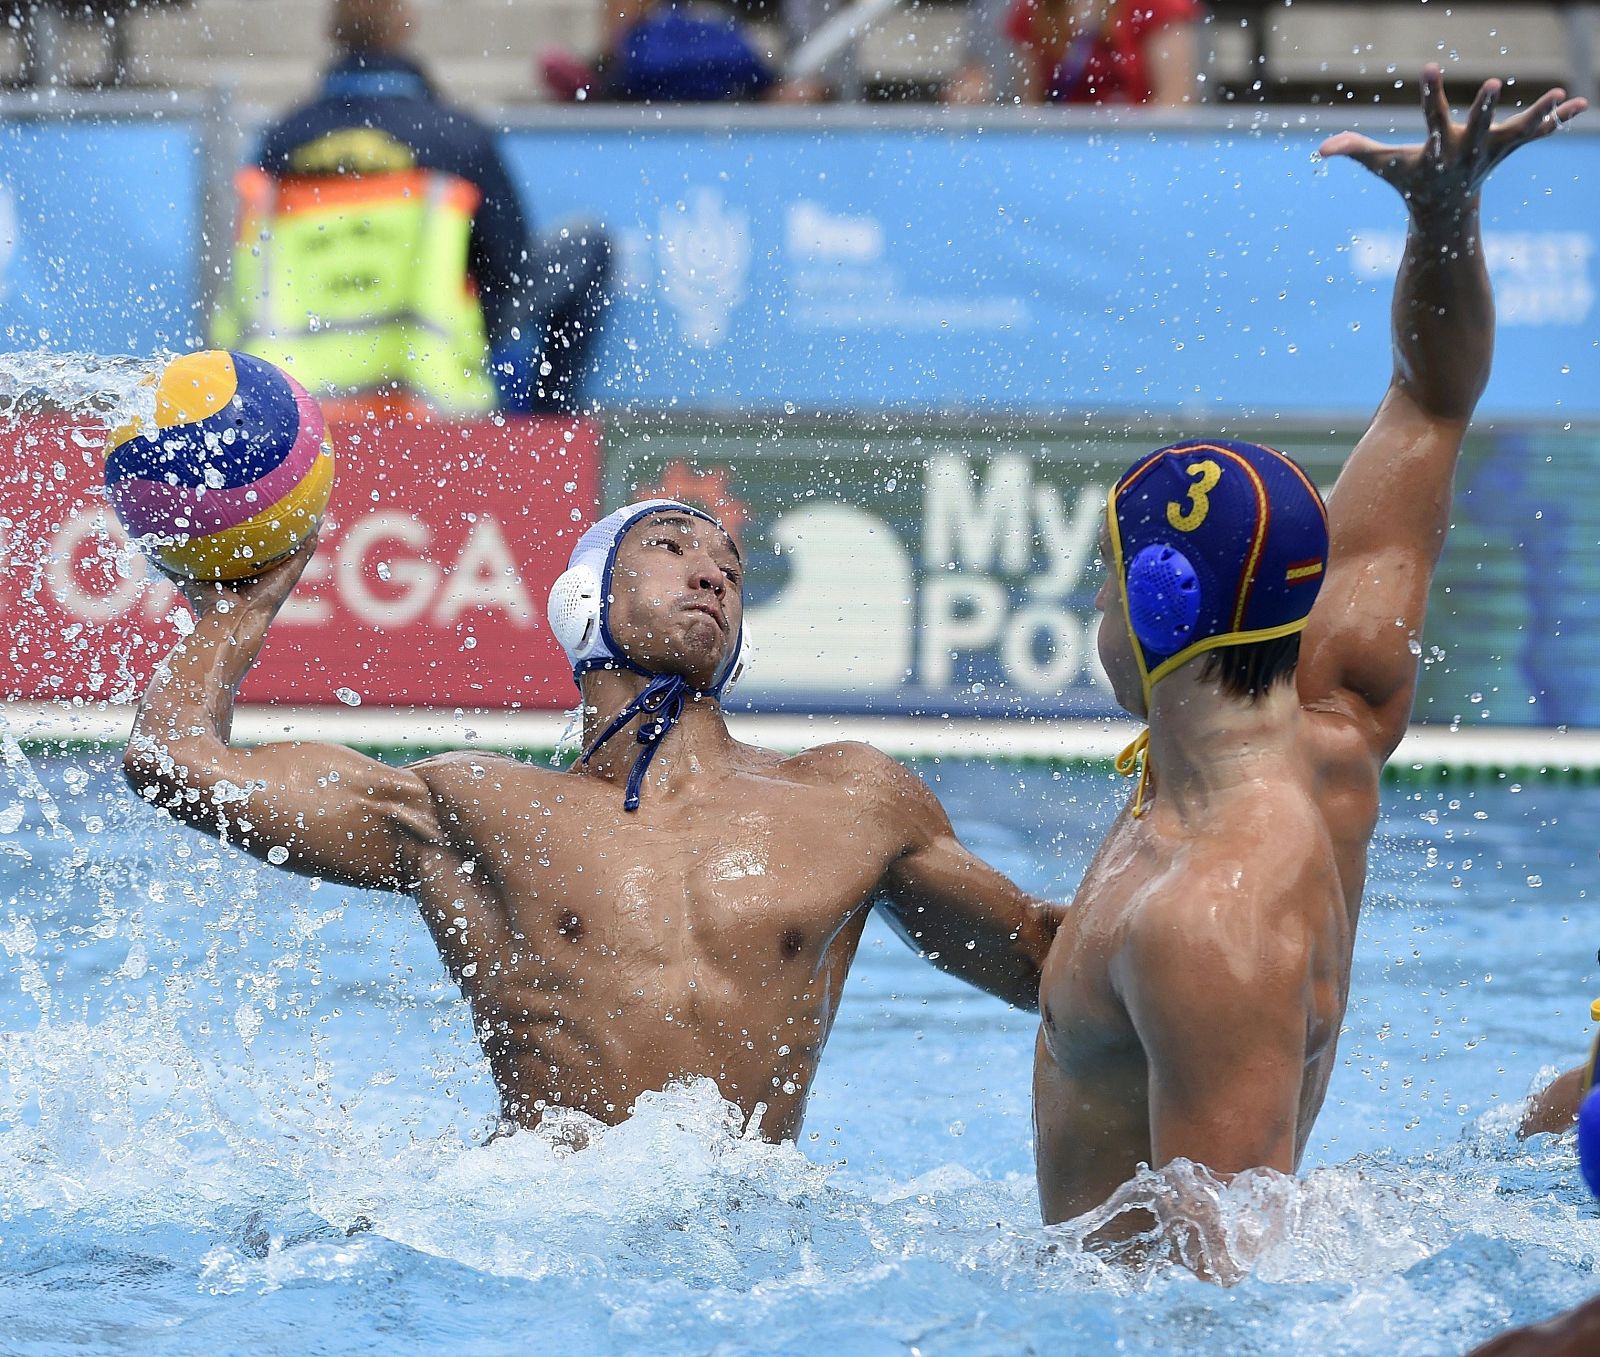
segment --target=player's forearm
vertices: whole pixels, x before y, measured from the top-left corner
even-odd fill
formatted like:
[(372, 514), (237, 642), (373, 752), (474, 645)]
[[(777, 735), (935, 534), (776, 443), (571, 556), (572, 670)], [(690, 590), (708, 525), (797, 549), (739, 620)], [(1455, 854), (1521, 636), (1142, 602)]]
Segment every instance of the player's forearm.
[(272, 613), (239, 600), (225, 600), (202, 617), (191, 634), (183, 638), (157, 669), (139, 709), (124, 760), (125, 773), (136, 790), (143, 794), (180, 789), (203, 772), (213, 772), (228, 750), (237, 687), (260, 652)]
[(1441, 420), (1468, 421), (1488, 379), (1493, 351), (1494, 307), (1479, 225), (1477, 196), (1462, 203), (1413, 208), (1407, 242), (1396, 287), (1392, 315), (1395, 368), (1394, 382), (1425, 414)]
[(1015, 1007), (1037, 1012), (1041, 974), (1062, 906), (1025, 897), (1019, 908), (1008, 900), (1004, 915), (974, 913), (941, 901), (890, 901), (889, 919), (910, 947), (937, 967)]

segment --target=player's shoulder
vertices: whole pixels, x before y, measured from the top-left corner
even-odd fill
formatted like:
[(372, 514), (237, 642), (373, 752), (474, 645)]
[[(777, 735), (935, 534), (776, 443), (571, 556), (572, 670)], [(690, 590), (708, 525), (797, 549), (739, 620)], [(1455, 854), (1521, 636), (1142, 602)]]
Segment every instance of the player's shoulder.
[(443, 752), (408, 764), (408, 769), (422, 780), (435, 799), (454, 800), (479, 798), (486, 794), (493, 796), (509, 790), (526, 791), (562, 776), (557, 770), (542, 768), (503, 754), (473, 750)]
[(915, 772), (871, 745), (855, 741), (839, 741), (811, 748), (783, 762), (780, 776), (828, 791), (848, 804), (849, 813), (871, 819), (913, 840), (948, 827), (948, 821), (934, 792)]
[(1204, 977), (1280, 974), (1293, 967), (1324, 933), (1329, 915), (1344, 912), (1343, 897), (1327, 826), (1312, 796), (1290, 785), (1251, 801), (1247, 811), (1228, 816), (1232, 832), (1220, 825), (1193, 839), (1173, 855), (1163, 871), (1143, 888), (1141, 899), (1129, 915), (1124, 940), (1140, 964), (1168, 969), (1205, 984)]
[(926, 787), (918, 777), (897, 761), (873, 746), (859, 741), (843, 740), (812, 747), (783, 761), (782, 767), (787, 771), (816, 780), (843, 783), (859, 788), (893, 792)]

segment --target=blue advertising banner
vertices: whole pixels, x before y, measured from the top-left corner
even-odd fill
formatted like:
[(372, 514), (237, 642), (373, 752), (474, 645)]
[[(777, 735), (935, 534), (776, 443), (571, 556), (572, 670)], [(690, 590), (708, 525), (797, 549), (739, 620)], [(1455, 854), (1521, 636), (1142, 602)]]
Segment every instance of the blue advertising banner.
[[(1223, 413), (1263, 419), (1279, 413), (1370, 412), (1388, 376), (1387, 303), (1406, 228), (1395, 193), (1349, 162), (1318, 162), (1321, 133), (1120, 126), (1057, 129), (999, 123), (930, 130), (828, 126), (793, 130), (566, 126), (509, 133), (505, 147), (533, 213), (546, 229), (577, 217), (602, 221), (620, 245), (618, 296), (608, 322), (601, 398), (607, 405), (731, 409), (1080, 411), (1095, 416), (1180, 413), (1205, 423)], [(1600, 139), (1569, 132), (1524, 152), (1497, 171), (1485, 197), (1486, 242), (1499, 296), (1501, 343), (1483, 414), (1543, 421), (1600, 414), (1600, 350), (1593, 342), (1600, 201)]]
[(198, 259), (201, 242), (202, 141), (198, 122), (184, 118), (109, 120), (0, 117), (0, 349), (142, 355), (186, 347), (196, 336)]

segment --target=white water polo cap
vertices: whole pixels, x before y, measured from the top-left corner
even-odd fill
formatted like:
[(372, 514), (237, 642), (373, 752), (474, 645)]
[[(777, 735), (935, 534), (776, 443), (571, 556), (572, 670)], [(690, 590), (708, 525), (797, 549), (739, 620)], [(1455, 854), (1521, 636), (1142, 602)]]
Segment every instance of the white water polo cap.
[(723, 697), (746, 671), (751, 650), (746, 629), (742, 624), (732, 652), (707, 689), (691, 689), (682, 676), (657, 674), (626, 656), (608, 628), (616, 555), (629, 529), (651, 514), (672, 513), (699, 519), (725, 532), (720, 522), (706, 512), (674, 500), (660, 499), (632, 503), (602, 518), (582, 535), (571, 553), (567, 570), (556, 580), (549, 595), (548, 618), (551, 629), (571, 663), (575, 682), (592, 669), (618, 667), (650, 678), (650, 684), (620, 712), (580, 758), (579, 766), (585, 765), (601, 747), (635, 718), (641, 718), (635, 739), (643, 746), (628, 779), (624, 809), (637, 810), (644, 775), (661, 741), (677, 722), (689, 697)]
[[(662, 499), (637, 502), (620, 508), (596, 522), (579, 539), (571, 553), (567, 570), (553, 583), (548, 602), (548, 620), (553, 633), (572, 665), (575, 682), (593, 668), (616, 667), (655, 677), (624, 654), (609, 630), (609, 613), (616, 556), (627, 531), (644, 518), (654, 513), (673, 512), (701, 520), (726, 533), (721, 523), (707, 512), (677, 501)], [(748, 668), (748, 629), (743, 626), (733, 651), (706, 693), (718, 697), (731, 690)]]

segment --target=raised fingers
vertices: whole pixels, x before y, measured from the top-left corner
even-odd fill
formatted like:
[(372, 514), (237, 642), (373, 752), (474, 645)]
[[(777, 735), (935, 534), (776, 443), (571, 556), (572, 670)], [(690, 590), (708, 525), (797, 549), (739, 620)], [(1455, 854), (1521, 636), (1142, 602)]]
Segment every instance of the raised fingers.
[(1550, 123), (1550, 117), (1566, 98), (1566, 90), (1548, 90), (1518, 114), (1513, 114), (1494, 130), (1494, 141), (1516, 142), (1555, 131), (1554, 124), (1541, 127), (1541, 123)]
[[(1352, 159), (1386, 180), (1390, 180), (1401, 164), (1403, 148), (1391, 146), (1359, 133), (1349, 131), (1327, 138), (1317, 152), (1323, 158), (1342, 156)], [(1415, 155), (1414, 147), (1409, 154)]]
[[(1550, 99), (1550, 109), (1544, 109), (1538, 117), (1532, 119), (1517, 141), (1532, 141), (1560, 130), (1590, 106), (1588, 99), (1567, 99), (1563, 90), (1553, 90), (1543, 98)], [(1550, 98), (1553, 94), (1558, 98)]]
[(1466, 123), (1465, 148), (1468, 155), (1474, 155), (1481, 150), (1493, 123), (1493, 116), (1501, 91), (1501, 81), (1491, 78), (1482, 85), (1467, 116)]
[(1442, 139), (1451, 122), (1449, 102), (1445, 91), (1442, 70), (1437, 64), (1430, 63), (1424, 67), (1421, 82), (1422, 105), (1431, 141), (1437, 142)]

